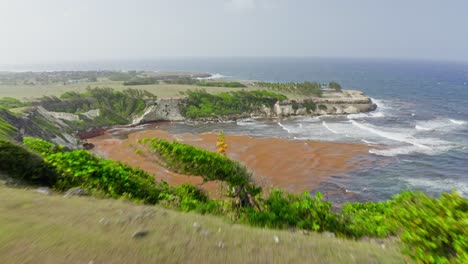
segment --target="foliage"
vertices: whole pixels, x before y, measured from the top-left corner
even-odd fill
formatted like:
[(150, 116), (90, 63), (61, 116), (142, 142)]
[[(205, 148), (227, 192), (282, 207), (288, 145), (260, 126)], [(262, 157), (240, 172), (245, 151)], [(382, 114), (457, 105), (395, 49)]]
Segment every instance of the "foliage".
[(0, 139), (8, 139), (13, 137), (17, 131), (15, 127), (11, 125), (9, 120), (12, 116), (12, 115), (8, 110), (2, 109), (0, 107)]
[(329, 81), (328, 87), (337, 91), (341, 91), (342, 89), (341, 85), (337, 82), (334, 81), (330, 82)]
[(288, 98), (284, 96), (266, 91), (245, 91), (227, 92), (216, 95), (210, 94), (203, 90), (189, 90), (184, 93), (187, 97), (187, 104), (181, 107), (181, 113), (188, 118), (193, 118), (191, 119), (214, 116), (222, 116), (236, 114), (241, 114), (246, 112), (250, 112), (263, 105), (272, 106), (279, 100), (284, 100)]
[(278, 92), (295, 94), (305, 96), (322, 96), (323, 92), (321, 83), (315, 82), (309, 82), (297, 83), (295, 82), (281, 83), (259, 82), (254, 83), (260, 87), (264, 88)]
[(419, 262), (432, 263), (445, 263), (449, 262), (468, 263), (468, 201), (455, 192), (442, 194), (438, 199), (431, 198), (421, 193), (404, 192), (394, 197), (395, 205), (393, 208), (394, 220), (403, 231), (399, 236), (406, 246), (406, 252)]
[(23, 107), (30, 105), (15, 98), (7, 97), (2, 97), (4, 98), (0, 98), (0, 108), (7, 109)]
[(165, 80), (166, 83), (171, 84), (193, 85), (199, 86), (214, 87), (238, 88), (242, 88), (247, 86), (239, 82), (235, 81), (229, 82), (231, 81), (209, 81), (199, 80), (191, 78), (175, 78), (177, 79), (173, 79)]
[[(377, 237), (399, 236), (405, 247), (405, 252), (421, 263), (468, 263), (468, 201), (457, 193), (443, 194), (438, 198), (432, 198), (420, 193), (404, 192), (385, 202), (345, 203), (340, 212), (334, 213), (330, 202), (324, 200), (319, 192), (313, 198), (308, 192), (300, 195), (286, 193), (273, 188), (268, 197), (262, 198), (261, 189), (251, 184), (251, 176), (247, 169), (239, 163), (217, 153), (166, 140), (146, 139), (140, 142), (160, 155), (165, 165), (184, 173), (202, 176), (206, 180), (220, 180), (228, 182), (234, 188), (244, 186), (238, 194), (244, 192), (255, 197), (253, 206), (242, 206), (237, 208), (224, 201), (211, 199), (193, 185), (185, 184), (174, 188), (163, 182), (156, 182), (152, 175), (119, 162), (103, 159), (83, 150), (63, 152), (63, 149), (45, 141), (32, 138), (25, 138), (24, 143), (30, 150), (9, 141), (0, 140), (0, 170), (15, 178), (35, 183), (46, 184), (60, 190), (78, 186), (87, 190), (115, 198), (124, 198), (153, 204), (158, 203), (185, 211), (193, 211), (215, 214), (235, 212), (236, 217), (246, 223), (253, 225), (274, 228), (296, 228), (319, 231), (330, 231), (342, 236), (357, 238), (364, 236)], [(29, 150), (42, 153), (44, 158), (31, 152)]]
[(393, 213), (392, 206), (394, 201), (387, 201), (385, 202), (375, 202), (353, 203), (345, 203), (342, 208), (341, 213), (342, 230), (339, 230), (347, 236), (358, 238), (363, 236), (374, 237), (386, 237), (390, 235), (396, 234), (397, 229), (392, 224), (390, 220), (389, 220)]
[(19, 145), (5, 140), (0, 139), (0, 171), (5, 172), (11, 177), (28, 182), (36, 184), (44, 184), (49, 185), (54, 183), (56, 179), (56, 173), (43, 161), (42, 157), (31, 152)]
[(64, 93), (61, 98), (53, 97), (44, 97), (37, 103), (42, 105), (50, 111), (74, 113), (75, 114), (81, 114), (87, 111), (96, 109), (100, 109), (100, 115), (93, 119), (89, 119), (82, 115), (81, 118), (87, 122), (82, 123), (70, 123), (70, 126), (76, 129), (85, 130), (85, 129), (118, 124), (127, 124), (133, 115), (139, 114), (145, 109), (146, 105), (145, 100), (151, 99), (152, 100), (156, 99), (156, 96), (148, 91), (136, 89), (126, 89), (122, 91), (117, 91), (110, 88), (88, 88), (85, 93), (69, 92)]
[(228, 147), (227, 143), (226, 142), (225, 136), (223, 131), (221, 131), (217, 137), (216, 147), (219, 154), (226, 155), (226, 151)]
[(166, 166), (167, 167), (184, 174), (202, 176), (205, 181), (220, 180), (236, 185), (244, 185), (250, 182), (251, 176), (246, 167), (242, 165), (237, 161), (233, 161), (223, 155), (189, 145), (181, 143), (175, 141), (171, 142), (163, 139), (146, 139), (139, 142), (142, 144), (147, 144), (148, 148), (158, 154), (163, 160)]
[(318, 109), (323, 110), (327, 111), (326, 110), (329, 108), (325, 105), (322, 104), (318, 105)]
[(42, 155), (43, 156), (49, 155), (54, 153), (61, 152), (65, 149), (63, 146), (56, 145), (54, 144), (39, 138), (29, 137), (24, 137), (23, 140), (23, 144), (32, 151)]
[(322, 194), (317, 193), (315, 197), (311, 197), (309, 193), (305, 192), (301, 195), (288, 194), (278, 189), (273, 189), (268, 197), (261, 202), (262, 205), (260, 210), (253, 208), (247, 208), (246, 219), (250, 224), (261, 226), (277, 228), (292, 227), (317, 231), (334, 230), (338, 221), (336, 216), (331, 211), (331, 203), (323, 200)]
[(158, 84), (158, 80), (156, 78), (152, 77), (137, 77), (128, 81), (123, 82), (123, 85), (126, 86), (132, 86), (143, 85), (147, 85)]

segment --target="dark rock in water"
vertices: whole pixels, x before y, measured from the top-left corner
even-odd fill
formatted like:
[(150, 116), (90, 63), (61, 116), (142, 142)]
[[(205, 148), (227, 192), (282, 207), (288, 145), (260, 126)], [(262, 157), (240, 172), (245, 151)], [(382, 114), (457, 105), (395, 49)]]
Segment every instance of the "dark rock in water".
[(86, 196), (87, 194), (88, 193), (84, 190), (80, 188), (73, 188), (69, 189), (65, 194), (64, 197), (79, 196)]
[(34, 190), (37, 192), (45, 195), (51, 195), (52, 193), (52, 192), (49, 187), (40, 187)]
[(145, 230), (143, 231), (138, 231), (133, 234), (132, 238), (137, 239), (142, 238), (148, 235), (149, 233), (150, 232)]

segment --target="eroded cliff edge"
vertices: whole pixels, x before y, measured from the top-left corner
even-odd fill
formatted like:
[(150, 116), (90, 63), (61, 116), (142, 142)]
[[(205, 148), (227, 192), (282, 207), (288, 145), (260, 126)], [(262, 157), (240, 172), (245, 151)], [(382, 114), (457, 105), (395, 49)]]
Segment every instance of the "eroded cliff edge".
[[(303, 116), (308, 115), (312, 116), (323, 115), (330, 115), (353, 114), (368, 112), (375, 110), (378, 106), (372, 100), (361, 91), (353, 90), (344, 90), (340, 91), (330, 90), (324, 90), (323, 97), (311, 97), (306, 99), (277, 101), (273, 106), (264, 105), (259, 107), (254, 111), (237, 115), (223, 116), (214, 116), (205, 118), (197, 119), (199, 121), (214, 121), (233, 120), (250, 117), (259, 118), (282, 118), (292, 116)], [(160, 99), (147, 102), (147, 106), (143, 114), (133, 120), (133, 125), (159, 121), (185, 121), (186, 119), (182, 114), (179, 107), (187, 103), (185, 98), (170, 98), (168, 99)]]

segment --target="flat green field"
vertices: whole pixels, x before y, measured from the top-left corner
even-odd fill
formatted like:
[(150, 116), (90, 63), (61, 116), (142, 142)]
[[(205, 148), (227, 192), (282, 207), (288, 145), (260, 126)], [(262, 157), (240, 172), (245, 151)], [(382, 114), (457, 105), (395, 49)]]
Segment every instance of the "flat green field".
[[(230, 88), (222, 87), (200, 86), (192, 85), (170, 84), (164, 84), (166, 83), (147, 85), (125, 86), (124, 87), (123, 82), (116, 82), (104, 80), (100, 80), (96, 82), (86, 82), (74, 84), (69, 84), (65, 85), (57, 83), (48, 85), (0, 85), (0, 98), (5, 97), (11, 97), (26, 101), (45, 96), (59, 96), (66, 92), (72, 91), (79, 92), (85, 91), (87, 87), (108, 87), (117, 90), (123, 90), (129, 88), (142, 89), (151, 92), (161, 98), (172, 98), (181, 97), (180, 93), (189, 89), (204, 89), (208, 92), (214, 94), (231, 91), (238, 91), (243, 89), (248, 90), (265, 90), (265, 88), (258, 87), (254, 87), (248, 83), (246, 88)], [(300, 99), (305, 97), (296, 94), (282, 93), (290, 99)]]
[[(77, 197), (65, 198), (59, 195), (46, 195), (30, 190), (6, 187), (0, 182), (0, 263), (177, 263), (405, 263), (398, 244), (387, 240), (383, 246), (372, 243), (332, 238), (316, 233), (305, 235), (298, 232), (274, 230), (256, 228), (230, 223), (222, 218), (191, 213), (184, 213), (165, 209), (159, 206), (143, 206), (124, 201)], [(140, 231), (149, 232), (144, 237), (133, 238), (134, 233)]]
[(87, 87), (107, 87), (119, 90), (130, 88), (143, 89), (151, 92), (161, 98), (169, 98), (180, 97), (179, 92), (188, 90), (189, 89), (204, 89), (211, 93), (219, 93), (229, 91), (234, 91), (242, 89), (253, 89), (251, 88), (236, 88), (214, 87), (204, 87), (192, 85), (163, 84), (128, 86), (124, 86), (122, 82), (117, 82), (101, 80), (97, 82), (86, 82), (80, 83), (63, 85), (65, 84), (35, 85), (0, 85), (0, 98), (5, 97), (11, 97), (23, 100), (29, 100), (44, 96), (59, 96), (68, 91), (73, 91), (80, 92), (85, 91)]

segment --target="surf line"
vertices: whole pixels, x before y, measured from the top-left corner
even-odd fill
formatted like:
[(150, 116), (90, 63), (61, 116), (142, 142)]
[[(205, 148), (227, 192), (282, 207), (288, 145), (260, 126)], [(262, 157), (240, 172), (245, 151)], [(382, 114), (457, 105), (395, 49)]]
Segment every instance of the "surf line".
[(431, 149), (431, 147), (421, 144), (418, 143), (404, 137), (401, 137), (388, 132), (376, 130), (376, 129), (366, 126), (357, 122), (353, 120), (349, 121), (355, 126), (363, 130), (370, 132), (379, 136), (382, 137), (396, 141), (407, 143), (423, 149)]

